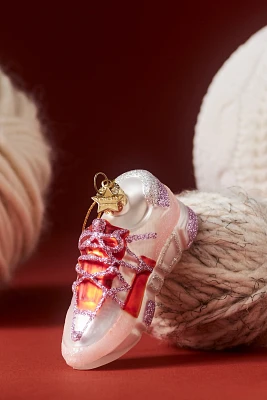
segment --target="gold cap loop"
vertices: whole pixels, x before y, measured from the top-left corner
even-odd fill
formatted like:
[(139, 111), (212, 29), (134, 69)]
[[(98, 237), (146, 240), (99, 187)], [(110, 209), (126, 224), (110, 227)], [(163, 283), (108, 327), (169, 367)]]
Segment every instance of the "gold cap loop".
[[(103, 212), (108, 213), (120, 212), (127, 203), (127, 196), (117, 183), (113, 180), (109, 180), (106, 175), (102, 172), (98, 172), (94, 177), (94, 187), (97, 193), (93, 198), (92, 196), (93, 203), (89, 208), (86, 215), (83, 225), (82, 230), (86, 228), (87, 221), (92, 210), (95, 205), (98, 204), (98, 213), (97, 218), (101, 217)], [(101, 182), (101, 186), (99, 189), (97, 186), (97, 176), (102, 175), (105, 179)]]

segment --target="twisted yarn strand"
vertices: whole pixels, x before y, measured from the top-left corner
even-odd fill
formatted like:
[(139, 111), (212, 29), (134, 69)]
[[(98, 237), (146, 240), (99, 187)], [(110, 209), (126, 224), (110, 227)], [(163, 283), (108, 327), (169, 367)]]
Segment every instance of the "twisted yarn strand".
[(45, 205), (45, 196), (51, 177), (51, 149), (43, 134), (41, 125), (37, 116), (37, 109), (33, 101), (22, 92), (14, 87), (7, 75), (0, 70), (0, 222), (0, 241), (1, 245), (0, 258), (0, 282), (8, 279), (14, 266), (30, 254), (36, 245), (42, 227)]
[(256, 340), (267, 330), (267, 220), (266, 216), (267, 202), (250, 198), (240, 190), (236, 195), (224, 195), (213, 193), (203, 193), (196, 191), (183, 193), (177, 197), (195, 211), (199, 219), (199, 232), (195, 242), (189, 250), (184, 252), (182, 258), (171, 273), (166, 279), (161, 291), (157, 298), (156, 312), (151, 329), (151, 333), (158, 338), (165, 339), (179, 346), (203, 349), (222, 349), (252, 342)]

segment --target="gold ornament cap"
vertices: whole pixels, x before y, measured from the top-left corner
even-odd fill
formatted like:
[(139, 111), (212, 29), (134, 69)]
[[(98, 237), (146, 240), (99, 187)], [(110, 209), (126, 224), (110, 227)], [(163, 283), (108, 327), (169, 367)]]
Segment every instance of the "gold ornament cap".
[[(96, 195), (92, 197), (93, 202), (88, 211), (85, 218), (83, 225), (83, 230), (85, 229), (89, 216), (93, 207), (97, 204), (99, 209), (97, 210), (98, 214), (97, 218), (100, 218), (102, 215), (102, 213), (109, 213), (113, 214), (115, 212), (120, 212), (127, 203), (127, 196), (118, 184), (113, 180), (109, 180), (106, 175), (102, 172), (98, 172), (94, 177), (94, 186), (96, 190)], [(99, 189), (97, 186), (97, 178), (101, 174), (104, 178)]]

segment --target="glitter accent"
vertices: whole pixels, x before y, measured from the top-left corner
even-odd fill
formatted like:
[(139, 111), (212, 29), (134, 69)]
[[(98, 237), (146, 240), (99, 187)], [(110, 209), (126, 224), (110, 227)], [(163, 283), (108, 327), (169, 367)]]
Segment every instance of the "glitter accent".
[[(158, 267), (165, 275), (171, 272), (171, 271), (173, 267), (180, 259), (182, 255), (181, 245), (180, 244), (180, 240), (176, 230), (178, 228), (175, 228), (165, 244), (161, 252), (158, 262)], [(171, 262), (171, 263), (168, 264), (164, 263), (164, 259), (167, 252), (170, 246), (171, 242), (172, 242), (174, 241), (176, 249), (176, 252), (174, 257)]]
[(150, 239), (156, 239), (157, 237), (157, 233), (155, 233), (151, 232), (153, 233), (149, 233), (141, 234), (131, 235), (126, 238), (127, 243), (132, 243), (134, 241)]
[(149, 287), (157, 294), (158, 294), (162, 287), (164, 282), (164, 280), (157, 275), (155, 274), (152, 276), (151, 277), (149, 283)]
[[(73, 341), (79, 341), (88, 325), (95, 317), (107, 297), (109, 297), (113, 300), (118, 303), (121, 308), (124, 308), (125, 304), (117, 295), (121, 292), (128, 292), (132, 289), (132, 285), (128, 284), (119, 270), (119, 267), (125, 267), (130, 269), (137, 274), (147, 271), (151, 273), (153, 268), (146, 263), (141, 257), (139, 257), (127, 247), (126, 242), (129, 230), (113, 227), (105, 219), (95, 219), (90, 227), (84, 230), (79, 239), (78, 247), (82, 254), (78, 259), (76, 266), (76, 270), (78, 275), (76, 281), (73, 283), (72, 288), (74, 295), (74, 305), (71, 332), (71, 337)], [(85, 280), (89, 281), (102, 290), (102, 295), (94, 311), (86, 310), (78, 308), (78, 286)], [(84, 262), (95, 262), (103, 264), (107, 266), (106, 270), (101, 270), (97, 272), (91, 273), (84, 270), (80, 264)], [(75, 320), (77, 315), (87, 316), (88, 320), (82, 331), (75, 331)], [(108, 288), (102, 283), (105, 276), (111, 276), (118, 279), (120, 286)], [(130, 242), (137, 240), (152, 239), (156, 238), (156, 233), (148, 233), (144, 234), (128, 236)], [(124, 250), (133, 258), (134, 264), (125, 261), (115, 256)], [(104, 251), (104, 256), (99, 256), (93, 253), (95, 249), (100, 249)], [(107, 225), (110, 232), (110, 228), (114, 228), (113, 232), (105, 233)]]
[(192, 209), (188, 207), (187, 206), (188, 210), (189, 217), (188, 222), (186, 228), (188, 233), (189, 241), (188, 245), (186, 246), (189, 248), (195, 239), (197, 235), (198, 229), (198, 219), (196, 215)]
[(151, 325), (155, 311), (155, 302), (151, 300), (148, 300), (146, 304), (143, 320), (143, 321), (147, 327)]
[(144, 170), (134, 170), (125, 173), (119, 176), (116, 181), (119, 185), (123, 181), (131, 177), (139, 178), (143, 184), (143, 190), (144, 196), (148, 203), (153, 205), (153, 206), (157, 205), (161, 207), (170, 207), (170, 201), (168, 192), (165, 186), (155, 177), (149, 172)]
[(105, 220), (99, 218), (92, 220), (92, 227), (95, 232), (104, 232), (105, 227), (106, 225)]

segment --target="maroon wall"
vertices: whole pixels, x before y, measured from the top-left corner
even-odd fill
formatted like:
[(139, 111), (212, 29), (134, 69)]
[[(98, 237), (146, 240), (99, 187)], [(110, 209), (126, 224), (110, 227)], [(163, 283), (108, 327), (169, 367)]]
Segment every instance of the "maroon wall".
[(195, 187), (191, 157), (194, 127), (202, 98), (214, 74), (233, 50), (267, 22), (267, 2), (255, 0), (250, 2), (228, 0), (223, 2), (208, 1), (140, 2), (87, 2), (85, 9), (80, 2), (54, 2), (52, 6), (44, 2), (36, 2), (35, 6), (1, 4), (0, 45), (0, 62), (18, 81), (18, 75), (25, 87), (34, 94), (40, 104), (43, 120), (55, 145), (57, 156), (54, 168), (54, 181), (50, 201), (50, 220), (55, 231), (69, 227), (79, 231), (93, 191), (92, 180), (95, 172), (103, 171), (112, 178), (130, 169), (139, 168), (149, 169), (174, 191)]

